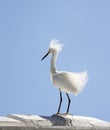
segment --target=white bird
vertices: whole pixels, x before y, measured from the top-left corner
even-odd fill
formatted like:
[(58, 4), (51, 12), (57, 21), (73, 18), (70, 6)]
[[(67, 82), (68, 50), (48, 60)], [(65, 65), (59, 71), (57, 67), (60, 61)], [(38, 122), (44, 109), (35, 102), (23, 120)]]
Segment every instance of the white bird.
[(66, 114), (68, 114), (71, 101), (69, 95), (67, 94), (72, 93), (75, 95), (76, 95), (83, 89), (86, 84), (88, 80), (88, 78), (87, 71), (82, 72), (78, 73), (63, 71), (58, 71), (56, 68), (56, 67), (55, 63), (59, 52), (62, 48), (62, 44), (60, 44), (58, 40), (52, 40), (50, 43), (49, 51), (47, 53), (41, 60), (42, 60), (48, 56), (50, 54), (52, 54), (50, 69), (50, 75), (52, 82), (54, 86), (58, 87), (60, 94), (60, 101), (57, 113), (58, 115), (60, 112), (60, 111), (62, 100), (62, 91), (66, 92), (66, 93), (68, 100), (68, 105), (67, 109)]

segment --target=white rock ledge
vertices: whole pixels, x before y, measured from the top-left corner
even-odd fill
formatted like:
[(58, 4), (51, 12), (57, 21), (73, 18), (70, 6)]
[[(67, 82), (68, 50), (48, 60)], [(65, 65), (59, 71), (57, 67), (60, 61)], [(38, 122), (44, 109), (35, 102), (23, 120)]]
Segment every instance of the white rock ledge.
[(13, 114), (9, 114), (11, 115), (7, 115), (7, 117), (0, 117), (0, 130), (110, 130), (110, 123), (105, 121), (100, 120), (95, 118), (79, 116), (65, 115), (59, 115), (47, 116), (29, 115)]

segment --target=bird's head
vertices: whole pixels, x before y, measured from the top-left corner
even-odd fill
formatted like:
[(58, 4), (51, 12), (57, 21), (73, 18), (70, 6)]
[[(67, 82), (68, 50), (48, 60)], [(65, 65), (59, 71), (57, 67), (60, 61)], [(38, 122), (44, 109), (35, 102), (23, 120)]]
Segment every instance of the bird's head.
[(45, 59), (49, 54), (60, 53), (58, 52), (62, 50), (62, 44), (59, 43), (59, 40), (52, 40), (50, 43), (50, 47), (47, 53), (46, 54), (41, 60)]

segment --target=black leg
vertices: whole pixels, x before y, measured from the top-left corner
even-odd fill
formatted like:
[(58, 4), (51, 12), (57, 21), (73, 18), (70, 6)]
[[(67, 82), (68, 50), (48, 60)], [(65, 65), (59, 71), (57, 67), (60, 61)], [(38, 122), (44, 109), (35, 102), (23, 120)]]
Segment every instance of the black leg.
[(61, 106), (62, 100), (62, 92), (60, 91), (59, 90), (60, 94), (60, 101), (58, 109), (57, 114), (59, 114)]
[(71, 101), (70, 97), (69, 97), (68, 93), (66, 93), (68, 100), (68, 105), (66, 114), (68, 114)]

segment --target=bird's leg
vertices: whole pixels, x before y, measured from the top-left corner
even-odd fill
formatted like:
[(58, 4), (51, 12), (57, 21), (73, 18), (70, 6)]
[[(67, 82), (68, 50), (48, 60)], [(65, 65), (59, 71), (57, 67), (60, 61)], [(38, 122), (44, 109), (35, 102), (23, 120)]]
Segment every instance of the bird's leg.
[(62, 92), (60, 91), (59, 90), (60, 94), (60, 101), (58, 109), (57, 114), (59, 114), (61, 106), (62, 100)]
[(67, 109), (66, 114), (68, 114), (71, 101), (70, 97), (69, 97), (68, 93), (66, 93), (68, 100), (68, 105)]

